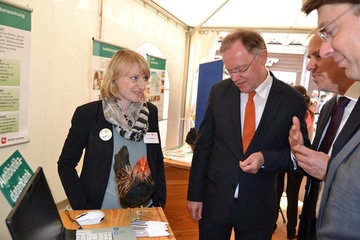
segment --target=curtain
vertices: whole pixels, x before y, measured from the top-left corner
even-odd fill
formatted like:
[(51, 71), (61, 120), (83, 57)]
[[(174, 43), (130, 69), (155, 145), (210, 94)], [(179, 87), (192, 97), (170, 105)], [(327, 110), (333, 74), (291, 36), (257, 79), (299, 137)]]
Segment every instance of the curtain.
[(215, 60), (215, 55), (216, 51), (219, 47), (218, 42), (220, 36), (219, 32), (214, 32), (211, 31), (207, 32), (196, 32), (191, 36), (190, 45), (189, 68), (186, 93), (185, 114), (184, 118), (183, 139), (185, 139), (186, 135), (190, 129), (190, 128), (194, 127), (193, 116), (195, 115), (197, 95), (198, 78), (199, 64), (209, 62)]

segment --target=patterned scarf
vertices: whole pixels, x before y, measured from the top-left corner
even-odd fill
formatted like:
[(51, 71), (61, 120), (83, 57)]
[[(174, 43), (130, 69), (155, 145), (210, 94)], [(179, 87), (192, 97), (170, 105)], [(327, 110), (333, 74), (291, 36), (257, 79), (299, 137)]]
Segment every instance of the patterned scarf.
[(102, 102), (105, 119), (116, 126), (116, 129), (121, 136), (128, 140), (135, 141), (137, 142), (143, 140), (144, 136), (148, 130), (149, 126), (148, 121), (149, 110), (145, 101), (141, 101), (136, 103), (131, 104), (127, 115), (123, 114), (122, 109), (121, 103), (117, 100), (106, 98)]

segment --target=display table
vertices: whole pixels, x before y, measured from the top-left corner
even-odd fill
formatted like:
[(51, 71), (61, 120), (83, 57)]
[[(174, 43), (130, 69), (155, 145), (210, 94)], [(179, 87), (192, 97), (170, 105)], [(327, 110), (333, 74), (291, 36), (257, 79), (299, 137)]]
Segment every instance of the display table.
[(164, 159), (166, 180), (167, 192), (167, 198), (166, 203), (164, 207), (164, 211), (171, 226), (175, 236), (177, 240), (181, 240), (198, 239), (198, 221), (193, 220), (187, 207), (187, 193), (189, 176), (189, 172), (191, 164), (186, 162), (179, 161), (167, 159)]
[[(129, 214), (129, 209), (101, 209), (105, 214), (105, 218), (103, 222), (99, 224), (93, 225), (88, 225), (82, 226), (84, 229), (99, 228), (119, 226), (127, 226), (131, 225), (131, 221), (130, 216), (136, 216), (137, 212), (142, 210), (139, 208), (131, 208)], [(143, 208), (142, 220), (148, 220), (157, 221), (168, 222), (166, 217), (162, 208), (158, 207), (152, 208)], [(70, 221), (64, 210), (59, 211), (64, 227), (67, 229), (71, 229), (73, 230), (78, 229), (77, 223)], [(139, 240), (176, 240), (169, 223), (168, 230), (170, 236), (164, 237), (146, 237), (136, 238)], [(72, 218), (75, 219), (76, 216), (89, 210), (75, 210), (73, 211), (69, 211)]]

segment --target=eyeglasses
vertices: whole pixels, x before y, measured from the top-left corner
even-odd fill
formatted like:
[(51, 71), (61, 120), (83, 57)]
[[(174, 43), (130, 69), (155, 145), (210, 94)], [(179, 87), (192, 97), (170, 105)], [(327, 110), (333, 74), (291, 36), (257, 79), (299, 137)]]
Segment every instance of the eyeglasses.
[(229, 75), (240, 73), (238, 72), (242, 72), (242, 73), (247, 71), (255, 59), (258, 55), (260, 53), (257, 53), (252, 60), (245, 68), (241, 70), (239, 69), (229, 70), (225, 69), (224, 72), (225, 74), (231, 76)]
[(345, 11), (338, 16), (336, 18), (329, 22), (324, 26), (320, 28), (317, 32), (317, 33), (321, 39), (325, 42), (330, 38), (332, 38), (333, 37), (331, 33), (327, 31), (326, 32), (326, 28), (340, 18), (351, 10), (357, 5), (355, 4)]

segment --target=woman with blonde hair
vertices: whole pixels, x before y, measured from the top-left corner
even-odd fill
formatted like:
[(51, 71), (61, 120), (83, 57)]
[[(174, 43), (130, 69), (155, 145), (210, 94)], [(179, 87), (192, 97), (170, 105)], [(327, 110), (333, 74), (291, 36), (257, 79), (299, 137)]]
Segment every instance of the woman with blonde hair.
[[(75, 111), (71, 122), (72, 124), (62, 150), (58, 163), (58, 171), (66, 194), (73, 209), (102, 209), (134, 207), (164, 206), (166, 197), (166, 187), (163, 158), (158, 122), (158, 111), (156, 106), (147, 101), (146, 85), (150, 75), (150, 71), (147, 61), (139, 54), (131, 50), (125, 49), (117, 52), (108, 64), (100, 91), (101, 100), (91, 102), (78, 107)], [(75, 169), (81, 158), (84, 150), (84, 157), (80, 177)], [(150, 142), (149, 135), (153, 136)]]

